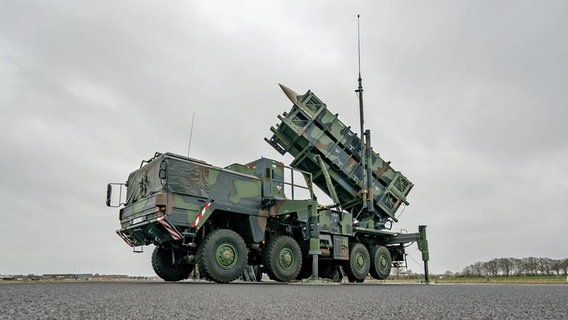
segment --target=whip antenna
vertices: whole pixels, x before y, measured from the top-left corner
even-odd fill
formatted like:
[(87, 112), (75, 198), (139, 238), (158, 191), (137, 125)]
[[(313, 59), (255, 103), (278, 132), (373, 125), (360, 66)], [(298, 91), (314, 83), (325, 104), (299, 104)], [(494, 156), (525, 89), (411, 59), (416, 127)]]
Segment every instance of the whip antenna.
[(357, 31), (358, 41), (357, 45), (358, 49), (358, 62), (359, 80), (361, 77), (361, 67), (360, 44), (360, 16), (358, 13), (357, 18)]
[(187, 156), (189, 157), (191, 145), (193, 129), (194, 125), (195, 113), (194, 114), (193, 112), (191, 125), (190, 132), (188, 147)]
[(357, 18), (357, 37), (358, 41), (357, 45), (358, 49), (358, 89), (355, 91), (358, 95), (359, 100), (360, 118), (360, 125), (361, 135), (360, 137), (363, 143), (364, 141), (364, 122), (363, 99), (363, 92), (361, 72), (361, 61), (360, 38), (360, 16), (358, 13)]

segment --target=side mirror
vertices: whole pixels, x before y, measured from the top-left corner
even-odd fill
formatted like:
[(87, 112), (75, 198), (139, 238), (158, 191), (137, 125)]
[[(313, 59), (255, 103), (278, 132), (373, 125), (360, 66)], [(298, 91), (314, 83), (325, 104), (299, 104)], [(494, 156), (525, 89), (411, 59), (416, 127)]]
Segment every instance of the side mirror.
[(126, 187), (126, 183), (109, 183), (107, 186), (106, 201), (106, 205), (109, 207), (121, 207), (119, 206), (126, 204), (123, 200), (123, 192), (125, 192)]
[(106, 201), (106, 205), (109, 207), (111, 207), (112, 188), (111, 184), (108, 184), (107, 187)]

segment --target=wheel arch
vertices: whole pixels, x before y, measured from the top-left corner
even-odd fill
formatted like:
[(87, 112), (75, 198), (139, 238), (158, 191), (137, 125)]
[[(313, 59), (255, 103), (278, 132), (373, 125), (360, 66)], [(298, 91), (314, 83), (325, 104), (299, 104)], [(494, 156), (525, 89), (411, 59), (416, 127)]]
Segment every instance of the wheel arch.
[(210, 231), (220, 229), (229, 229), (234, 231), (240, 235), (247, 244), (262, 242), (265, 238), (265, 233), (267, 221), (267, 218), (258, 214), (253, 214), (219, 209), (215, 209), (204, 225)]

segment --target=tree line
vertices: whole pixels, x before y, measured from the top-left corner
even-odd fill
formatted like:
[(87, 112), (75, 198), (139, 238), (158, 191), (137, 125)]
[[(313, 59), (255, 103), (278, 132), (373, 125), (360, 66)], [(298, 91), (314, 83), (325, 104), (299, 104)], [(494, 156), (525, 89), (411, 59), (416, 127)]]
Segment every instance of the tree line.
[(459, 276), (470, 277), (486, 277), (509, 276), (555, 276), (568, 275), (568, 258), (563, 259), (540, 258), (532, 257), (526, 258), (498, 258), (485, 262), (477, 262), (464, 268)]

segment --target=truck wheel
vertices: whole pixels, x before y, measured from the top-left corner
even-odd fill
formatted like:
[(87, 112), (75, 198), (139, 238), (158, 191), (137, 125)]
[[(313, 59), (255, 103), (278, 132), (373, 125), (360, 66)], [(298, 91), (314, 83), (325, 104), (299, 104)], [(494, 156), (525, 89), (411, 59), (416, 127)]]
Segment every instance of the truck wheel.
[(264, 260), (265, 271), (271, 279), (281, 282), (288, 282), (296, 278), (299, 273), (302, 266), (302, 259), (301, 250), (296, 240), (288, 236), (276, 236), (269, 241), (265, 249)]
[(213, 231), (206, 236), (199, 246), (197, 256), (197, 263), (200, 271), (206, 279), (221, 283), (228, 283), (240, 277), (243, 273), (247, 265), (248, 253), (245, 243), (241, 236), (231, 230), (223, 229)]
[(173, 262), (172, 251), (173, 249), (170, 248), (157, 246), (153, 251), (151, 260), (153, 269), (157, 275), (161, 278), (166, 281), (179, 281), (188, 278), (194, 267), (194, 264), (176, 264)]
[(378, 245), (372, 247), (370, 252), (371, 260), (371, 264), (370, 273), (373, 278), (381, 280), (387, 279), (390, 275), (392, 262), (390, 253), (386, 247)]
[(370, 258), (369, 253), (367, 249), (362, 243), (356, 243), (350, 246), (350, 253), (348, 262), (344, 266), (344, 270), (350, 282), (363, 282), (365, 278), (369, 272), (370, 268)]

